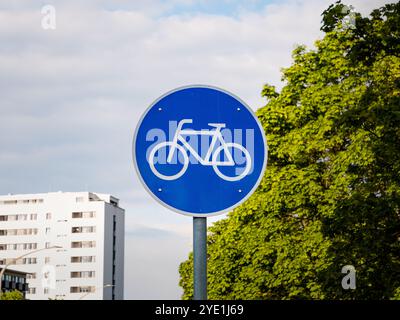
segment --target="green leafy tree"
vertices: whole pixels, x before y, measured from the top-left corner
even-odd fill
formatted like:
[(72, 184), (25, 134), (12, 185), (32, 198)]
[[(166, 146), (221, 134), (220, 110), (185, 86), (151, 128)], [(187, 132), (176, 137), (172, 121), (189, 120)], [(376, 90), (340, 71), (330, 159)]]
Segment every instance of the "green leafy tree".
[[(265, 130), (269, 146), (268, 166), (261, 184), (249, 200), (229, 214), (228, 218), (217, 222), (209, 229), (208, 244), (208, 283), (210, 299), (400, 299), (400, 57), (400, 4), (389, 4), (372, 12), (368, 18), (357, 13), (353, 15), (355, 24), (349, 27), (342, 22), (347, 13), (339, 1), (323, 12), (324, 37), (316, 42), (313, 51), (299, 45), (293, 52), (293, 65), (283, 71), (284, 86), (279, 93), (271, 85), (265, 85), (262, 92), (268, 104), (256, 112)], [(193, 298), (192, 254), (180, 267), (180, 284), (184, 290), (183, 299)], [(341, 283), (344, 274), (340, 272), (344, 265), (354, 265), (356, 272), (356, 290), (343, 290)]]
[(0, 300), (24, 300), (23, 294), (19, 291), (17, 290), (13, 290), (15, 291), (6, 292), (1, 294), (0, 296)]

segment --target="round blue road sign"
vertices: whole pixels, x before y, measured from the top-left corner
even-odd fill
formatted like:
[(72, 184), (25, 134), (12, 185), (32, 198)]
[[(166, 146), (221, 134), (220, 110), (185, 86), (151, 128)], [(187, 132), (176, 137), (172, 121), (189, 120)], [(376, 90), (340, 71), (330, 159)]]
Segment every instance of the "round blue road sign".
[(215, 87), (197, 85), (179, 88), (167, 93), (155, 101), (147, 110), (140, 120), (134, 136), (133, 149), (133, 156), (136, 169), (143, 184), (150, 194), (163, 205), (179, 213), (192, 216), (205, 217), (220, 214), (233, 209), (247, 199), (255, 190), (262, 178), (267, 162), (267, 146), (263, 128), (252, 110), (242, 101), (230, 93)]

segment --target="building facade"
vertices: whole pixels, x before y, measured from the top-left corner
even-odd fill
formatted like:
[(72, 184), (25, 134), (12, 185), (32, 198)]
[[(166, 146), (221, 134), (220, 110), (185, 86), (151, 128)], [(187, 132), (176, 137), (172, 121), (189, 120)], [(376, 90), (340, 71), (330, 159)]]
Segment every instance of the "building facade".
[(16, 290), (20, 291), (23, 295), (25, 299), (26, 293), (28, 289), (28, 285), (26, 281), (27, 273), (19, 271), (13, 270), (9, 268), (3, 271), (3, 268), (0, 268), (0, 274), (2, 274), (1, 279), (1, 292), (8, 292)]
[(80, 299), (123, 300), (124, 282), (124, 210), (119, 207), (119, 200), (109, 195), (86, 192), (72, 193), (57, 192), (42, 194), (0, 196), (0, 267), (3, 267), (14, 259), (20, 257), (11, 267), (16, 270), (29, 273), (27, 277), (29, 287), (25, 298), (34, 300), (43, 299), (58, 299), (73, 300)]

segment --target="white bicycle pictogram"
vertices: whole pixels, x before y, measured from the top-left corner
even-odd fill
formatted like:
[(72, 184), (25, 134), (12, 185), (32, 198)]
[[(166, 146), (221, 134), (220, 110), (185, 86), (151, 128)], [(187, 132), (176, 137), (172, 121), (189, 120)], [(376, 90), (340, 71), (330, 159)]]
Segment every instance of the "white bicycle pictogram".
[[(148, 161), (151, 169), (154, 174), (161, 179), (166, 180), (175, 180), (179, 178), (185, 173), (188, 168), (189, 162), (189, 157), (186, 151), (189, 151), (201, 165), (208, 166), (212, 166), (216, 174), (221, 178), (227, 181), (237, 181), (242, 179), (251, 171), (252, 160), (249, 151), (241, 145), (236, 143), (226, 143), (220, 131), (225, 127), (225, 123), (208, 123), (209, 126), (215, 128), (215, 130), (200, 130), (182, 129), (183, 125), (186, 124), (193, 123), (193, 119), (184, 119), (179, 122), (174, 136), (173, 141), (168, 141), (162, 142), (155, 146), (150, 152)], [(167, 158), (167, 163), (171, 165), (175, 150), (181, 153), (183, 158), (183, 166), (178, 173), (171, 175), (166, 175), (162, 174), (155, 168), (154, 157), (157, 151), (167, 147), (171, 147)], [(219, 170), (218, 166), (235, 166), (236, 164), (229, 148), (240, 150), (244, 154), (246, 162), (245, 167), (239, 175), (235, 176), (228, 176), (224, 174)], [(208, 135), (212, 137), (211, 142), (204, 158), (199, 155), (186, 140), (184, 137), (189, 135)], [(218, 161), (218, 157), (223, 150), (226, 157), (224, 157), (225, 161)], [(217, 142), (221, 144), (213, 151)]]

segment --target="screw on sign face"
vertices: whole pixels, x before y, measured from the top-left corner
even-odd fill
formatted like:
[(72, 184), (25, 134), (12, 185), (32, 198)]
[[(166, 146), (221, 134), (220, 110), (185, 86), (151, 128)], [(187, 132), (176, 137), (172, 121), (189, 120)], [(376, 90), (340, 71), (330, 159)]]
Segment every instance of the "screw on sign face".
[(267, 157), (267, 145), (262, 127), (251, 109), (237, 97), (223, 90), (207, 86), (189, 86), (174, 90), (157, 99), (147, 110), (141, 119), (136, 130), (133, 146), (134, 162), (141, 181), (149, 193), (161, 204), (179, 213), (197, 217), (205, 217), (220, 214), (231, 210), (247, 199), (254, 191), (260, 182), (266, 167)]

